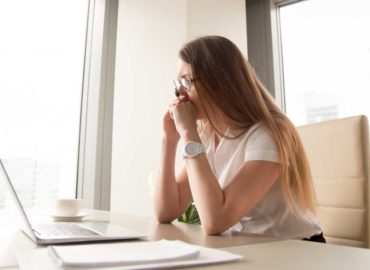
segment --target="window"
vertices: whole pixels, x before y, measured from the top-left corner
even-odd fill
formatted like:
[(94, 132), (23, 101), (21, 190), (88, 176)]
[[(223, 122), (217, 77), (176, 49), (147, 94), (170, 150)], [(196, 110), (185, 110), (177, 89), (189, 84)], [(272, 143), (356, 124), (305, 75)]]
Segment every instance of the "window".
[[(18, 192), (21, 199), (26, 206), (36, 206), (44, 204), (57, 197), (76, 197), (77, 174), (83, 76), (88, 9), (89, 0), (67, 0), (63, 1), (37, 0), (33, 1), (24, 0), (20, 1), (0, 1), (0, 31), (2, 36), (0, 46), (0, 121), (1, 125), (0, 140), (0, 155)], [(6, 207), (5, 191), (2, 187), (0, 191), (0, 208)]]
[(279, 6), (282, 56), (286, 113), (296, 125), (299, 125), (360, 114), (370, 115), (370, 106), (367, 98), (370, 87), (370, 1), (364, 0), (345, 1), (341, 0), (308, 0), (286, 5)]

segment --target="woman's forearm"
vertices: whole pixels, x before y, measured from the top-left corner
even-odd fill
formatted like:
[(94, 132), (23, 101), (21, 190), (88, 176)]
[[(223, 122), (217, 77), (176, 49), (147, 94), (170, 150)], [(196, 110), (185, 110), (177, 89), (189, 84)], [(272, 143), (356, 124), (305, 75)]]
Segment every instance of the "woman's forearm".
[(163, 222), (170, 222), (177, 217), (178, 213), (179, 203), (179, 193), (175, 175), (175, 161), (177, 145), (177, 142), (167, 140), (167, 138), (163, 137), (162, 140), (160, 163), (157, 173), (156, 177), (154, 197), (154, 203), (155, 213), (158, 221)]
[(204, 230), (209, 234), (215, 234), (219, 233), (219, 226), (223, 227), (223, 223), (225, 216), (223, 216), (224, 197), (224, 193), (219, 184), (210, 167), (205, 155), (200, 155), (200, 156), (186, 161), (186, 166), (193, 197), (199, 213)]
[[(215, 231), (215, 227), (218, 227), (222, 219), (222, 212), (224, 204), (224, 193), (208, 163), (207, 157), (203, 154), (193, 158), (188, 158), (185, 160), (185, 164), (188, 175), (189, 182), (195, 203), (197, 207), (204, 229), (209, 232)], [(197, 133), (188, 133), (185, 137), (185, 141), (201, 141)]]

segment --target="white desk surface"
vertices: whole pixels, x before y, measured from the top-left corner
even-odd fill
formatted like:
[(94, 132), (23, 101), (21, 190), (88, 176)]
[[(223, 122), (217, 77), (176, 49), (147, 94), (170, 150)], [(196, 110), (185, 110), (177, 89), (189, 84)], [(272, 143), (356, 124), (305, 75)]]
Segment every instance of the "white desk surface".
[(370, 270), (370, 249), (349, 247), (329, 244), (324, 244), (311, 242), (300, 240), (286, 240), (284, 241), (274, 242), (251, 245), (247, 245), (225, 248), (222, 249), (238, 254), (245, 255), (246, 261), (229, 264), (204, 267), (197, 267), (191, 269), (202, 270), (208, 269), (217, 270), (225, 269), (236, 270), (260, 270), (264, 269), (283, 270), (295, 269), (304, 270)]
[[(228, 233), (221, 236), (208, 236), (203, 233), (199, 225), (189, 225), (175, 222), (174, 224), (159, 224), (154, 220), (149, 218), (125, 215), (100, 211), (92, 211), (88, 220), (107, 221), (117, 225), (121, 225), (148, 234), (148, 239), (153, 240), (166, 239), (173, 240), (177, 239), (194, 244), (223, 249), (235, 253), (245, 255), (246, 261), (224, 265), (218, 265), (198, 267), (193, 269), (236, 269), (274, 269), (276, 270), (283, 269), (370, 269), (370, 249), (365, 249), (325, 244), (315, 243), (299, 240), (288, 240), (265, 237), (255, 237), (232, 234)], [(0, 269), (18, 269), (16, 260), (14, 254), (15, 250), (44, 248), (36, 245), (14, 226), (6, 225), (0, 225)]]

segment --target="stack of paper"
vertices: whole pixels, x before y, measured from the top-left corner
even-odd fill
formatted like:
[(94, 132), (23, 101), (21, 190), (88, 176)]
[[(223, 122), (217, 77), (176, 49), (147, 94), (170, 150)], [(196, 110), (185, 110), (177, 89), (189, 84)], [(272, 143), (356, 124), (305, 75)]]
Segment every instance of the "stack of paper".
[(65, 246), (49, 246), (49, 257), (55, 262), (58, 267), (100, 267), (115, 266), (119, 265), (124, 266), (128, 265), (149, 264), (164, 262), (169, 262), (197, 258), (201, 252), (199, 247), (181, 242), (162, 240), (155, 242), (142, 242), (107, 244), (100, 244), (77, 246), (79, 245)]
[(144, 269), (164, 269), (209, 264), (222, 263), (243, 260), (243, 256), (220, 250), (191, 245), (180, 241), (173, 241), (162, 240), (154, 242), (127, 242), (104, 244), (82, 245), (52, 246), (45, 248), (16, 252), (20, 269), (25, 270), (37, 269), (40, 270), (63, 268), (70, 269), (107, 269), (111, 270)]

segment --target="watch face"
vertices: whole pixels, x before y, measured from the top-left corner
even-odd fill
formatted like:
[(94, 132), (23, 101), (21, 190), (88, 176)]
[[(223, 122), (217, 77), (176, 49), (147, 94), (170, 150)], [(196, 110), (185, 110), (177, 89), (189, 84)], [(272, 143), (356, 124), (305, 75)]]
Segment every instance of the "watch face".
[(202, 143), (196, 142), (191, 141), (187, 143), (183, 149), (183, 157), (188, 157), (193, 158), (197, 156), (202, 153), (205, 153), (206, 151), (205, 147), (201, 144)]
[(199, 148), (197, 144), (193, 143), (190, 143), (186, 145), (185, 150), (186, 153), (191, 156), (195, 155), (199, 153)]

